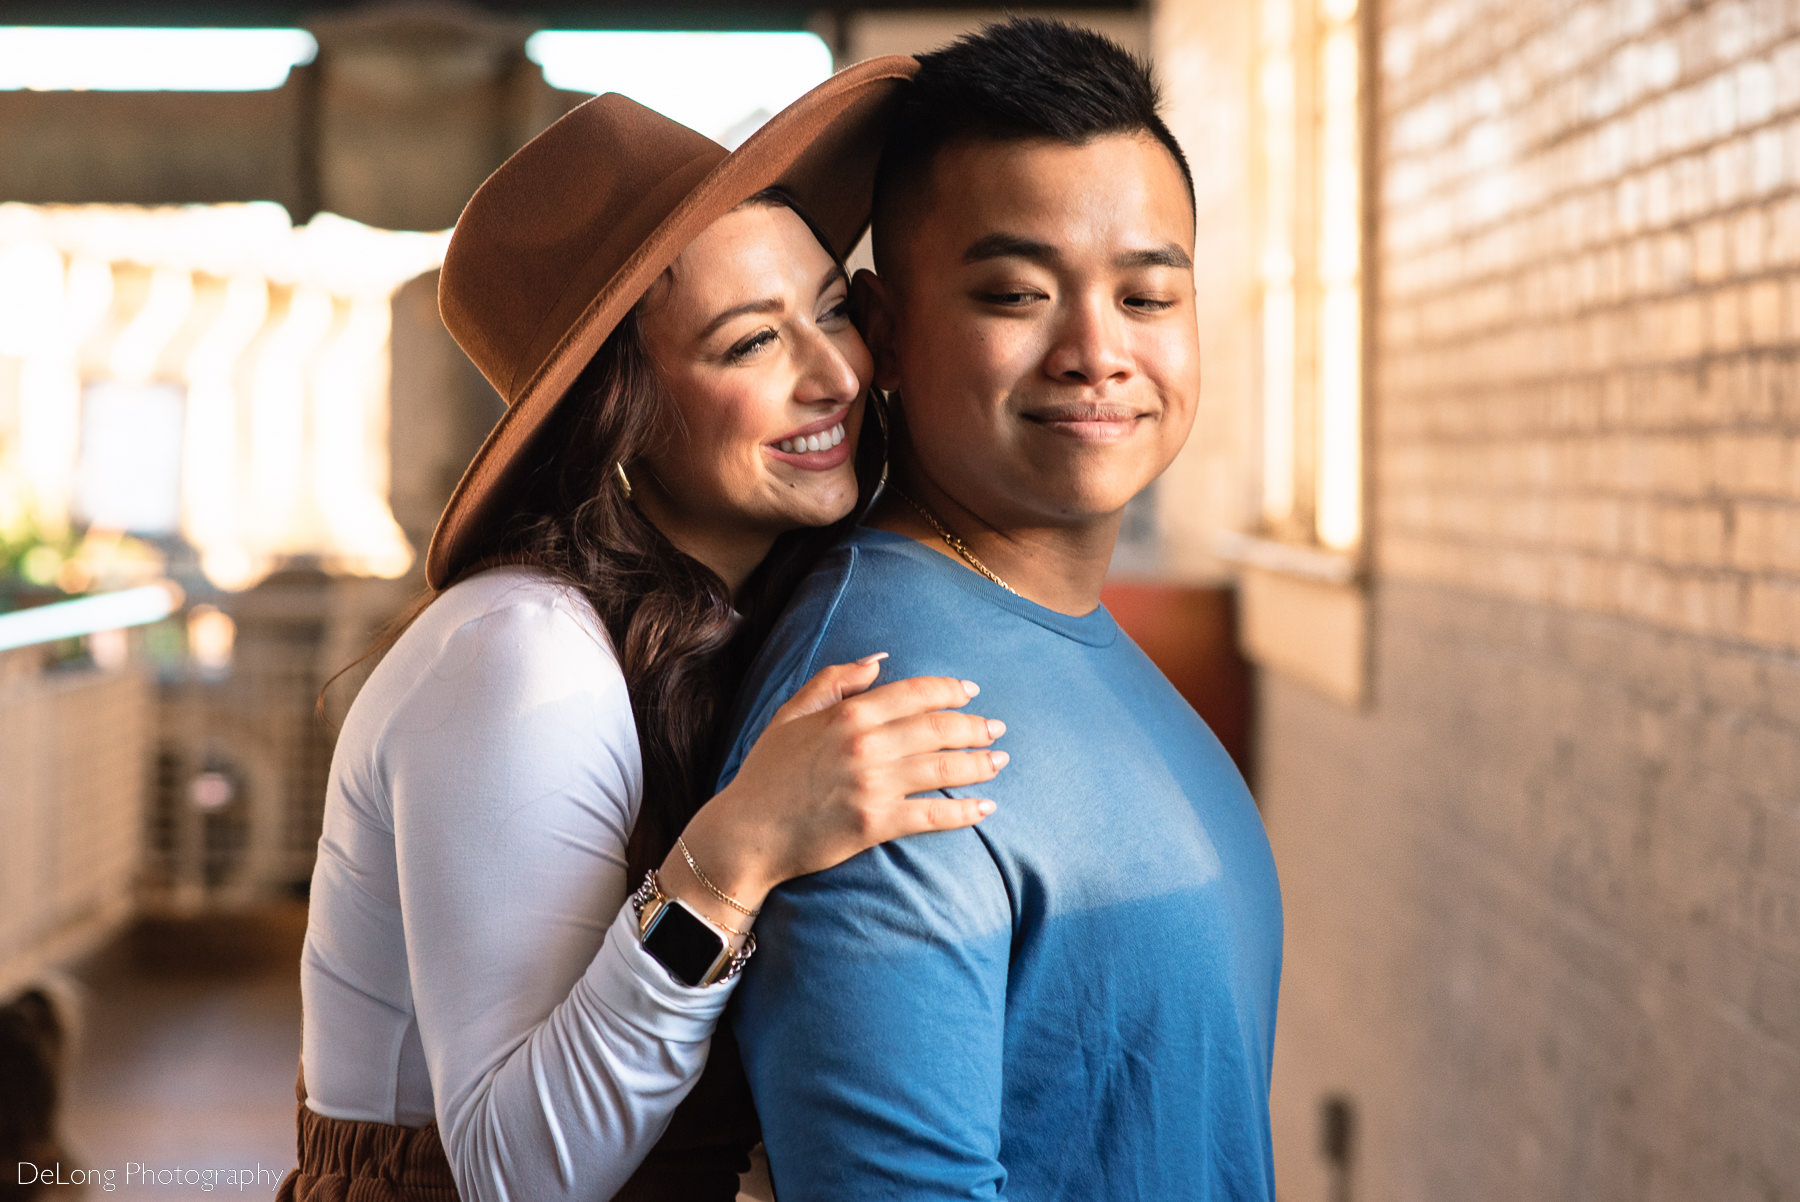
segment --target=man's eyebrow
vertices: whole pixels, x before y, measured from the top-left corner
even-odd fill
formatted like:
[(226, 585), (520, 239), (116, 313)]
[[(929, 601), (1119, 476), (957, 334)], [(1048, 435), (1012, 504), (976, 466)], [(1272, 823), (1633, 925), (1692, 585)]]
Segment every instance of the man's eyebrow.
[(1180, 270), (1192, 270), (1193, 264), (1190, 256), (1176, 244), (1167, 244), (1162, 247), (1132, 252), (1119, 257), (1114, 264), (1123, 268), (1152, 267), (1164, 267)]
[[(1053, 263), (1061, 257), (1052, 245), (1018, 235), (996, 233), (984, 236), (971, 244), (962, 257), (964, 263), (969, 264), (1000, 258), (1021, 258), (1045, 264)], [(1192, 258), (1178, 245), (1171, 243), (1162, 246), (1123, 254), (1113, 261), (1118, 268), (1165, 267), (1180, 270), (1192, 270)]]
[(1048, 244), (1018, 235), (1003, 233), (992, 233), (979, 238), (966, 249), (962, 257), (964, 264), (970, 264), (1001, 258), (1021, 258), (1044, 263), (1053, 262), (1059, 257), (1053, 247)]

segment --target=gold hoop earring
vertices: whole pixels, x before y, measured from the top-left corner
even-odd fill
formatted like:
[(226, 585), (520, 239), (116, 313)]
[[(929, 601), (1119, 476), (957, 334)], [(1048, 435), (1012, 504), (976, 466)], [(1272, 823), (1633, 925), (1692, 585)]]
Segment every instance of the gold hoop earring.
[(632, 495), (632, 486), (624, 468), (622, 461), (615, 461), (615, 473), (626, 499), (630, 499)]

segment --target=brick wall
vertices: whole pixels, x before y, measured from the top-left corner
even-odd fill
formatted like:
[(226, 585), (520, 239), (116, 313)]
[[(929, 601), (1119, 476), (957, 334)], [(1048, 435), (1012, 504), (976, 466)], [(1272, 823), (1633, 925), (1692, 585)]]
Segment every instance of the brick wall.
[(1361, 1120), (1351, 1197), (1382, 1202), (1800, 1199), (1800, 147), (1800, 3), (1385, 0), (1381, 6), (1375, 391), (1371, 399), (1373, 655), (1370, 705), (1351, 711), (1271, 675), (1263, 682), (1258, 792), (1280, 861), (1289, 925), (1274, 1104), (1282, 1198), (1296, 1202), (1332, 1197), (1317, 1151), (1319, 1098), (1347, 1092)]
[(1800, 1198), (1800, 667), (1789, 656), (1739, 649), (1631, 620), (1404, 582), (1376, 590), (1376, 705), (1358, 714), (1274, 677), (1266, 680), (1260, 792), (1281, 872), (1289, 926), (1275, 1093), (1280, 1194), (1288, 1202), (1330, 1198), (1315, 1150), (1319, 1098), (1346, 1092), (1361, 1119), (1353, 1198), (1394, 1202), (1770, 1202)]
[(1641, 620), (1658, 626), (1790, 649), (1800, 648), (1800, 184), (1800, 6), (1781, 3), (1487, 3), (1393, 0), (1383, 17), (1378, 446), (1379, 553), (1383, 572)]

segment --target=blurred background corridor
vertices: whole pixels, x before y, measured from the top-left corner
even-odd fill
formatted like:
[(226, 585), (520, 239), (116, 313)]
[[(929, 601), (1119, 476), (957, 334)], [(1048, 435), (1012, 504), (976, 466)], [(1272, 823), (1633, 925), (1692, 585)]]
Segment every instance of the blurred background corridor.
[[(1121, 0), (1026, 9), (1093, 25), (1153, 60), (1196, 175), (1203, 397), (1188, 449), (1130, 515), (1107, 603), (1221, 735), (1250, 779), (1277, 855), (1288, 921), (1273, 1103), (1282, 1202), (1800, 1202), (1800, 4), (1792, 0)], [(0, 603), (0, 1002), (69, 984), (79, 1024), (64, 1094), (62, 1166), (117, 1172), (116, 1197), (199, 1197), (199, 1184), (126, 1182), (126, 1169), (286, 1169), (292, 1161), (298, 947), (334, 732), (361, 674), (315, 696), (422, 587), (422, 557), (440, 508), (501, 405), (438, 322), (435, 273), (462, 202), (513, 149), (594, 91), (621, 90), (731, 145), (839, 64), (934, 46), (1000, 12), (951, 2), (342, 3), (18, 1), (0, 11)]]

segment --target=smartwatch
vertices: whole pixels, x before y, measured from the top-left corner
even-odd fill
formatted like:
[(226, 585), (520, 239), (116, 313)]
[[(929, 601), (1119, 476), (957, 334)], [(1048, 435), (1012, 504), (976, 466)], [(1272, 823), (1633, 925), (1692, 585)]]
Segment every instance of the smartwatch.
[(632, 898), (638, 921), (640, 940), (645, 950), (665, 968), (676, 982), (691, 987), (705, 987), (734, 977), (756, 948), (752, 933), (741, 950), (733, 950), (728, 935), (682, 900), (663, 896), (653, 870)]

